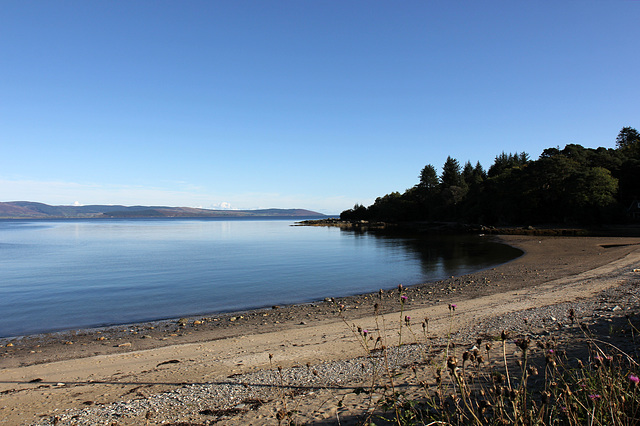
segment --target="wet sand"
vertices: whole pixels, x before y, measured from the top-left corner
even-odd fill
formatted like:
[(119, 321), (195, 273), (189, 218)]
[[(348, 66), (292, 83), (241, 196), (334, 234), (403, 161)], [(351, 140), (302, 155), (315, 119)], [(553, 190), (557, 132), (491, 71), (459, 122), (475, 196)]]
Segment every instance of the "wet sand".
[[(503, 236), (501, 240), (521, 249), (526, 253), (512, 262), (488, 270), (404, 289), (408, 301), (402, 307), (398, 290), (384, 292), (382, 298), (376, 293), (322, 301), (311, 304), (276, 307), (248, 312), (55, 334), (4, 340), (0, 353), (0, 422), (7, 424), (29, 424), (41, 418), (48, 419), (65, 410), (149, 396), (195, 383), (219, 382), (231, 376), (245, 374), (271, 368), (276, 364), (285, 368), (300, 365), (312, 365), (335, 360), (347, 360), (364, 354), (347, 325), (357, 323), (365, 327), (375, 327), (374, 304), (378, 303), (387, 315), (402, 311), (415, 318), (430, 317), (430, 333), (445, 334), (450, 302), (458, 305), (456, 328), (461, 329), (496, 316), (586, 298), (639, 276), (632, 270), (640, 268), (640, 238)], [(151, 424), (162, 424), (163, 419), (157, 416)], [(390, 325), (388, 333), (397, 332)]]

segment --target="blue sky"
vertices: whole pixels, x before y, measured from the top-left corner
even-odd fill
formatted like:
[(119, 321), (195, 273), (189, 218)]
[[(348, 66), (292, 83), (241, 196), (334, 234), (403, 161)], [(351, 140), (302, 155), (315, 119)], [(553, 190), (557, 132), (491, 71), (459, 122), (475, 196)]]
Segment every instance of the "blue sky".
[(614, 147), (616, 135), (623, 126), (640, 127), (640, 38), (637, 33), (639, 1), (282, 1), (0, 1), (0, 201), (28, 200), (56, 204), (132, 204), (238, 208), (305, 208), (331, 214), (417, 184), (419, 171), (428, 163), (440, 168), (448, 156), (489, 167), (500, 152), (527, 152), (535, 160), (545, 148), (577, 143), (587, 147)]

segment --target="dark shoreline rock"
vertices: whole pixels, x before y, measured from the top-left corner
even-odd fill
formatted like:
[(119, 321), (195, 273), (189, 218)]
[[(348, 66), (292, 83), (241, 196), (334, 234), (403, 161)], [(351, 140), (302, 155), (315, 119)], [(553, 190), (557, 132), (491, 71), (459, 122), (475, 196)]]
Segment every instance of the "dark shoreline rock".
[(589, 227), (571, 227), (555, 225), (523, 226), (490, 226), (452, 222), (372, 222), (364, 220), (343, 220), (335, 218), (326, 218), (328, 219), (307, 220), (296, 222), (294, 226), (320, 226), (335, 227), (357, 231), (382, 231), (390, 233), (405, 233), (410, 232), (419, 235), (477, 234), (500, 235), (558, 236), (623, 236), (640, 236), (640, 227), (633, 225), (628, 225)]

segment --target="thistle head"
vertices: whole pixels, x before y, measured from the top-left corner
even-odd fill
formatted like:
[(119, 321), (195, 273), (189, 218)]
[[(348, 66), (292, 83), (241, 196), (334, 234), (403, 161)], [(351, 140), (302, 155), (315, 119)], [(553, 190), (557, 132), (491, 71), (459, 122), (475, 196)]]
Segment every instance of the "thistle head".
[(530, 343), (530, 339), (528, 338), (524, 339), (517, 339), (515, 343), (517, 347), (521, 349), (524, 352), (522, 353), (526, 353)]
[(457, 362), (458, 362), (456, 357), (454, 356), (449, 356), (447, 360), (447, 367), (451, 372), (453, 374), (458, 365)]

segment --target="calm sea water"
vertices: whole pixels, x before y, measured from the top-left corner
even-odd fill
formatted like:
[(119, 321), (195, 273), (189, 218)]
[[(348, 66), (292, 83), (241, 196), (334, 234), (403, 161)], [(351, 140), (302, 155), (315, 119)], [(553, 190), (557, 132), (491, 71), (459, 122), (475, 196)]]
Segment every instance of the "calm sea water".
[(294, 220), (124, 219), (118, 220), (0, 221), (0, 337), (172, 318), (183, 316), (242, 310), (279, 304), (310, 302), (330, 296), (342, 296), (425, 282), (482, 269), (508, 261), (519, 255), (519, 251), (481, 237), (411, 238), (392, 238), (341, 230), (336, 228), (291, 226)]

